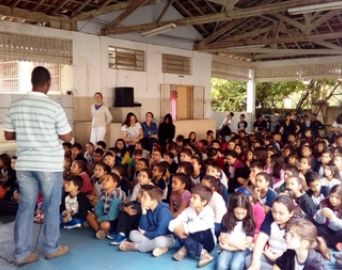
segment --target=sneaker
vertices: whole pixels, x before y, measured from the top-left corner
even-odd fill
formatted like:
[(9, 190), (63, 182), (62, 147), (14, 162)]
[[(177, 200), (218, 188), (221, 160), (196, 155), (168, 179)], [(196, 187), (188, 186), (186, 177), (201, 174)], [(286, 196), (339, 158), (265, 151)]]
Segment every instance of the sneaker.
[(59, 246), (59, 248), (53, 253), (45, 255), (45, 259), (48, 260), (54, 259), (55, 258), (60, 257), (68, 253), (70, 249), (69, 248), (68, 246)]
[(117, 237), (118, 233), (114, 232), (110, 233), (109, 232), (106, 236), (107, 238), (113, 240)]
[(126, 239), (125, 235), (119, 234), (117, 234), (115, 238), (114, 237), (113, 241), (110, 242), (110, 245), (119, 246), (122, 241), (126, 240)]
[(162, 255), (168, 252), (168, 248), (155, 248), (152, 253), (153, 255), (153, 256), (157, 257)]
[(100, 240), (102, 240), (106, 238), (107, 234), (105, 231), (100, 229), (100, 231), (99, 229), (96, 233), (96, 238)]
[(203, 250), (201, 254), (200, 259), (198, 263), (198, 267), (202, 267), (210, 263), (214, 258), (214, 257), (209, 254), (206, 250)]
[(136, 243), (127, 241), (122, 241), (119, 246), (119, 250), (122, 251), (132, 251), (137, 250), (137, 246)]
[(32, 263), (38, 260), (38, 258), (39, 258), (37, 253), (35, 252), (32, 253), (22, 261), (16, 261), (15, 264), (17, 266), (22, 266), (26, 264)]
[(173, 258), (178, 261), (182, 260), (186, 257), (188, 252), (187, 251), (187, 250), (183, 245), (177, 252), (173, 254)]
[(82, 226), (82, 225), (78, 223), (79, 224), (69, 225), (63, 226), (64, 229), (70, 229), (81, 228)]

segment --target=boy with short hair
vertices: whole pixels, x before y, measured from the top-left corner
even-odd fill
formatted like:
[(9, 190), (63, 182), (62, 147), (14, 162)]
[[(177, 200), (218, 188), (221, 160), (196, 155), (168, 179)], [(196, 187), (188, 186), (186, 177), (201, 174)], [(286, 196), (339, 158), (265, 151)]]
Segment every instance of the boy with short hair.
[(177, 236), (182, 247), (172, 256), (175, 260), (179, 261), (185, 258), (187, 254), (200, 258), (198, 264), (199, 267), (203, 267), (209, 263), (214, 259), (209, 253), (214, 249), (216, 241), (214, 230), (214, 213), (212, 209), (208, 204), (212, 196), (212, 190), (202, 185), (197, 185), (192, 190), (192, 196), (190, 202), (190, 206), (182, 211), (179, 216), (169, 223), (169, 230)]
[(90, 202), (87, 197), (84, 193), (80, 192), (83, 182), (82, 178), (80, 176), (76, 176), (70, 175), (66, 180), (64, 184), (64, 189), (66, 193), (64, 194), (61, 205), (60, 209), (61, 217), (61, 227), (68, 229), (81, 228), (83, 223), (86, 219), (87, 213), (91, 208)]
[(328, 197), (329, 193), (329, 187), (327, 186), (322, 186), (320, 179), (320, 178), (316, 172), (310, 171), (305, 176), (306, 183), (309, 189), (309, 190), (306, 191), (309, 196), (312, 200), (316, 207), (319, 208), (320, 204), (324, 199)]
[(119, 213), (119, 207), (124, 200), (125, 202), (125, 195), (123, 191), (119, 188), (120, 182), (120, 178), (117, 174), (111, 173), (107, 173), (104, 177), (102, 184), (103, 190), (100, 199), (95, 206), (94, 212), (89, 212), (87, 216), (87, 220), (90, 227), (96, 231), (96, 238), (100, 239), (104, 239), (112, 227), (114, 222), (117, 218)]
[(272, 177), (268, 174), (264, 172), (261, 172), (256, 175), (256, 180), (254, 188), (260, 202), (264, 208), (266, 214), (270, 211), (274, 200), (276, 199), (277, 195), (277, 194), (270, 186), (272, 179)]
[(173, 246), (175, 242), (173, 236), (167, 228), (172, 217), (168, 204), (162, 202), (163, 194), (159, 188), (151, 185), (144, 185), (141, 189), (141, 209), (142, 213), (139, 224), (138, 230), (134, 230), (130, 232), (129, 237), (132, 242), (124, 241), (120, 243), (119, 248), (122, 251), (133, 251), (148, 252), (152, 251), (152, 254), (156, 257), (165, 254), (169, 248)]

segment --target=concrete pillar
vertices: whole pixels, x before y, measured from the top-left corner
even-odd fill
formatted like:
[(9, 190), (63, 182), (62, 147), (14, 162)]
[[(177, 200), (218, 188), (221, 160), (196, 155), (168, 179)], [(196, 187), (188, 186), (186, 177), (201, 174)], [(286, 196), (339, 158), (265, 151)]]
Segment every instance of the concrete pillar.
[(254, 117), (255, 115), (255, 111), (256, 89), (255, 74), (254, 69), (250, 69), (249, 72), (249, 80), (247, 83), (247, 112), (250, 113), (252, 113)]

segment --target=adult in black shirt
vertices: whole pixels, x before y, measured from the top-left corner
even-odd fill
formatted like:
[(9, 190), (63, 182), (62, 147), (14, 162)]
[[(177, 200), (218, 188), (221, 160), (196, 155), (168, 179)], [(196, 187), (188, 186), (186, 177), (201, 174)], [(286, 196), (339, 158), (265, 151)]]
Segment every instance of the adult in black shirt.
[(159, 140), (160, 143), (163, 150), (165, 150), (166, 145), (172, 141), (175, 135), (175, 126), (172, 121), (172, 118), (171, 114), (166, 114), (163, 121), (159, 126), (158, 134)]

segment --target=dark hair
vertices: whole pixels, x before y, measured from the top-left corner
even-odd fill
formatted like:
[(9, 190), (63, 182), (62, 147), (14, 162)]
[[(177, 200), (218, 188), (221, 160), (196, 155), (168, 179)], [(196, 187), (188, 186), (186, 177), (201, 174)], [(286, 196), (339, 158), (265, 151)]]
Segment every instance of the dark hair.
[(305, 179), (307, 187), (308, 186), (310, 186), (310, 184), (317, 180), (320, 181), (320, 177), (319, 176), (316, 172), (312, 171), (308, 171), (305, 175)]
[(327, 165), (325, 165), (325, 167), (329, 167), (331, 171), (331, 173), (333, 177), (334, 178), (335, 178), (341, 181), (342, 180), (340, 176), (339, 170), (338, 169), (335, 165), (329, 164)]
[(262, 170), (264, 170), (265, 166), (265, 163), (258, 160), (253, 160), (250, 165), (250, 168), (258, 168)]
[(154, 114), (153, 113), (149, 111), (150, 112), (146, 112), (145, 116), (147, 116), (149, 113), (153, 119), (154, 118)]
[(105, 174), (109, 176), (110, 176), (113, 181), (117, 183), (117, 186), (121, 185), (120, 184), (120, 182), (121, 180), (119, 175), (115, 173), (110, 172), (110, 173)]
[(96, 145), (98, 145), (105, 150), (107, 146), (105, 142), (103, 141), (98, 141), (97, 140)]
[(192, 153), (191, 149), (187, 148), (183, 148), (180, 152), (181, 155), (182, 153), (189, 157), (193, 156), (192, 155)]
[(115, 165), (112, 169), (112, 171), (115, 170), (120, 174), (118, 174), (121, 178), (123, 176), (125, 171), (124, 172), (124, 167), (121, 165)]
[(290, 213), (293, 212), (296, 214), (298, 210), (299, 211), (300, 211), (294, 200), (288, 195), (286, 194), (280, 194), (273, 202), (273, 206), (275, 202), (276, 203), (280, 203), (284, 205)]
[(154, 168), (155, 166), (158, 170), (159, 171), (161, 172), (163, 178), (166, 174), (167, 174), (169, 165), (168, 164), (167, 162), (161, 162), (154, 165)]
[(75, 148), (78, 149), (81, 153), (82, 149), (82, 145), (79, 143), (74, 143), (72, 146), (72, 148)]
[(176, 141), (181, 142), (183, 142), (185, 139), (183, 135), (177, 135), (176, 140)]
[(139, 149), (136, 149), (135, 151), (134, 149), (133, 156), (138, 156), (136, 155), (141, 156), (143, 153), (143, 151)]
[(293, 176), (297, 176), (299, 175), (299, 171), (297, 167), (293, 165), (287, 165), (284, 170), (285, 171), (290, 171), (292, 175)]
[(77, 164), (77, 165), (81, 170), (81, 172), (86, 172), (89, 176), (89, 174), (86, 162), (82, 160), (74, 160), (73, 162)]
[(214, 188), (215, 191), (219, 193), (221, 193), (221, 187), (220, 182), (216, 177), (209, 175), (204, 175), (204, 176), (201, 181), (205, 180), (209, 182), (211, 187)]
[(234, 214), (234, 209), (239, 207), (247, 210), (247, 214), (243, 221), (242, 220), (243, 225), (242, 225), (244, 230), (247, 235), (253, 234), (255, 228), (255, 224), (253, 219), (253, 215), (251, 202), (250, 202), (248, 197), (240, 193), (234, 193), (231, 197), (227, 211), (222, 220), (222, 225), (227, 231), (229, 233), (233, 231), (236, 225), (239, 220), (237, 220)]
[(150, 169), (146, 168), (141, 170), (140, 169), (139, 173), (144, 172), (147, 174), (149, 179), (152, 179), (152, 173)]
[(83, 185), (83, 181), (81, 177), (80, 176), (70, 175), (65, 179), (65, 180), (69, 182), (73, 182), (73, 183), (78, 189), (78, 191), (81, 190), (81, 189)]
[(97, 162), (96, 164), (95, 162), (95, 167), (98, 166), (103, 168), (103, 169), (106, 173), (110, 173), (111, 172), (110, 167), (103, 162)]
[[(115, 142), (115, 152), (120, 154), (122, 158), (124, 156), (127, 151), (126, 143), (125, 142), (122, 138), (118, 138)], [(122, 142), (123, 144), (123, 148), (121, 149), (117, 148), (117, 144), (118, 142)]]
[(101, 92), (97, 92), (95, 93), (94, 94), (94, 98), (97, 94), (98, 95), (102, 98), (103, 98), (103, 96)]
[(230, 156), (236, 159), (237, 157), (238, 159), (238, 154), (233, 150), (226, 150), (224, 153), (224, 155), (225, 157)]
[(272, 182), (272, 176), (265, 172), (259, 172), (256, 176), (256, 177), (260, 176), (264, 177), (266, 181), (270, 183), (271, 186)]
[(31, 75), (31, 82), (34, 87), (41, 86), (50, 81), (51, 81), (51, 77), (50, 73), (48, 69), (42, 66), (38, 66), (34, 68)]
[(183, 173), (177, 173), (171, 178), (173, 179), (177, 179), (185, 185), (185, 189), (190, 191), (192, 187), (192, 182), (190, 178), (187, 174)]
[(122, 125), (122, 126), (127, 125), (125, 126), (130, 127), (130, 117), (133, 116), (135, 117), (136, 122), (138, 122), (136, 115), (132, 112), (128, 112), (130, 113), (127, 113), (126, 118)]
[(114, 157), (114, 154), (112, 152), (108, 151), (104, 154), (104, 157), (111, 156), (109, 157)]
[(281, 178), (281, 171), (283, 168), (285, 163), (284, 159), (281, 154), (274, 154), (271, 156), (271, 160), (274, 164), (272, 172), (272, 176), (273, 176), (277, 178)]
[(193, 170), (193, 166), (191, 162), (184, 161), (180, 163), (179, 162), (178, 168), (184, 168), (185, 174), (189, 176), (189, 177), (193, 174), (194, 168)]
[(211, 189), (205, 186), (201, 185), (198, 185), (193, 188), (192, 187), (191, 193), (194, 194), (199, 195), (201, 201), (206, 201), (207, 203), (208, 204), (212, 196), (212, 192)]
[(208, 158), (212, 158), (216, 156), (218, 154), (218, 150), (214, 148), (210, 147), (207, 149), (207, 154)]
[(325, 207), (327, 207), (334, 210), (335, 211), (337, 211), (337, 217), (341, 219), (342, 217), (342, 202), (339, 207), (333, 207), (330, 202), (330, 198), (329, 200), (330, 194), (337, 193), (337, 194), (341, 199), (342, 197), (342, 184), (338, 184), (340, 185), (336, 185), (331, 188), (329, 193), (329, 197), (326, 198), (322, 201), (322, 208)]
[(72, 144), (69, 142), (63, 142), (62, 145), (64, 147), (66, 147), (70, 149), (72, 148)]
[(172, 125), (170, 124), (174, 123), (172, 121), (172, 115), (169, 113), (165, 115), (163, 121), (163, 123), (166, 123), (166, 120), (168, 120), (168, 124)]
[(2, 160), (3, 164), (6, 169), (11, 169), (11, 158), (8, 154), (4, 153), (2, 154), (0, 154), (0, 160)]
[(104, 154), (104, 150), (100, 148), (96, 148), (94, 151), (94, 155), (96, 152), (96, 154), (100, 154), (102, 157)]
[(174, 158), (174, 154), (172, 152), (168, 151), (169, 152), (165, 152), (164, 155), (168, 156), (169, 158), (173, 160)]
[(144, 163), (146, 168), (149, 168), (149, 163), (147, 159), (145, 158), (140, 158), (136, 161), (140, 161)]

